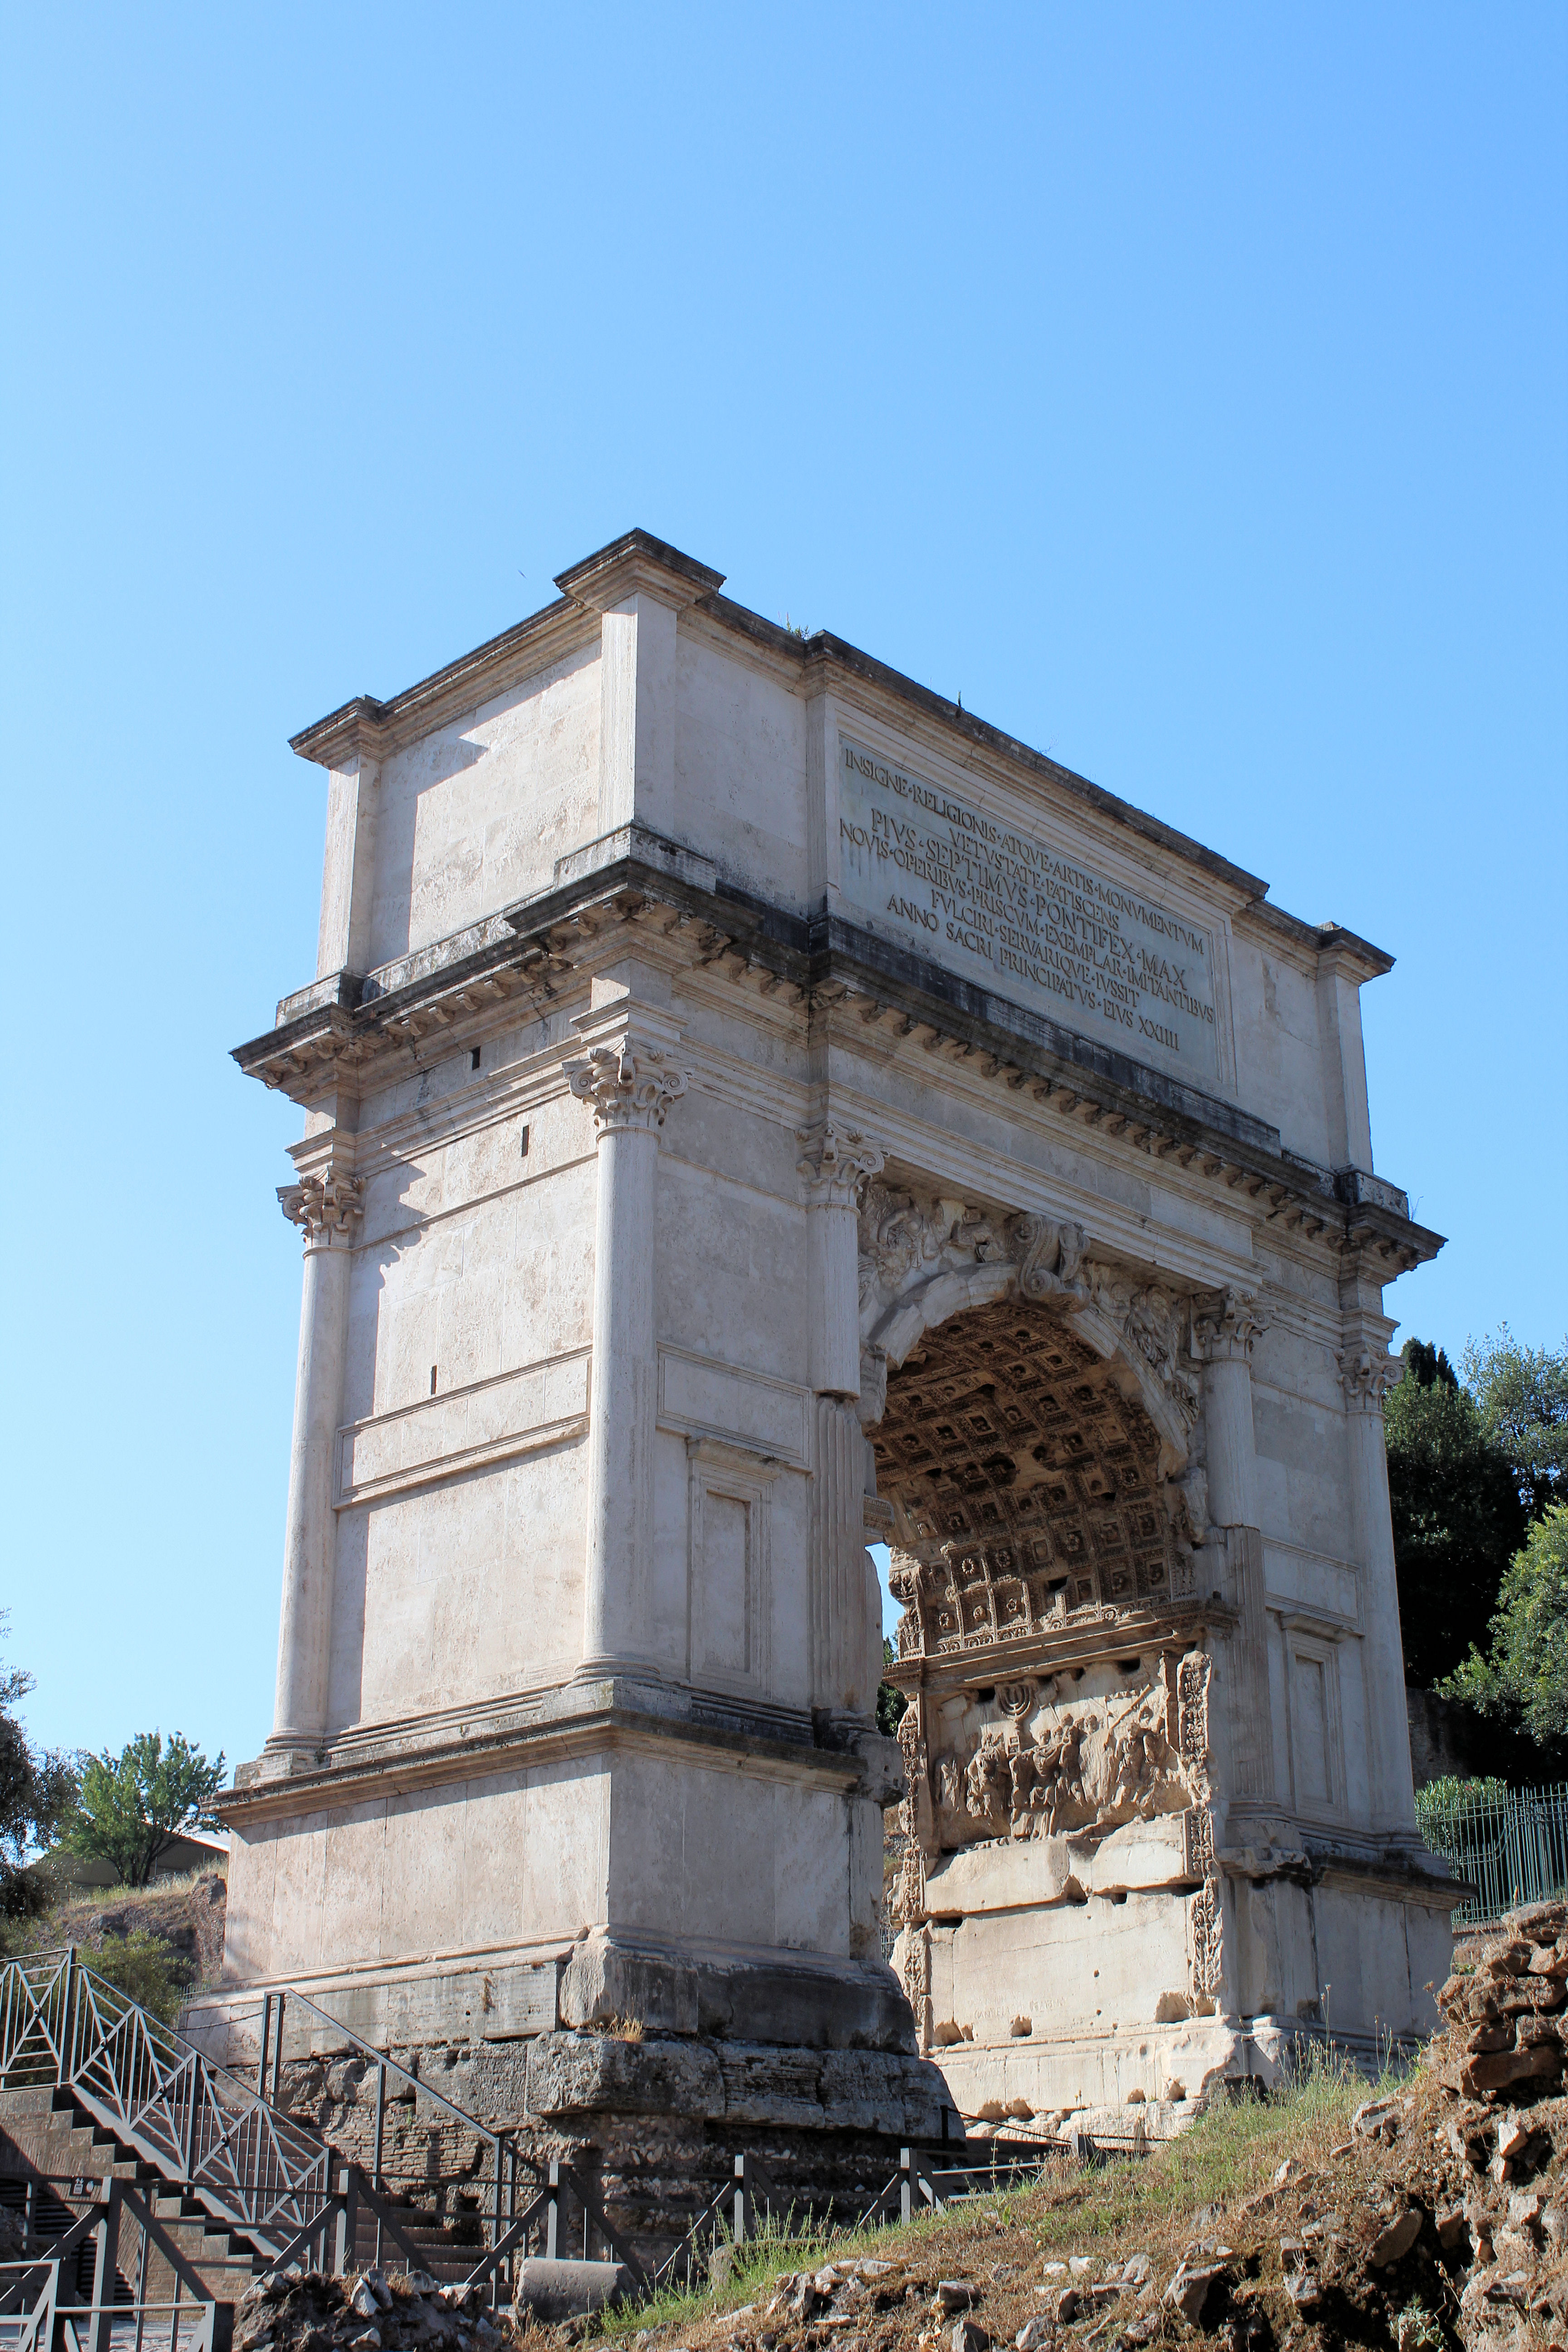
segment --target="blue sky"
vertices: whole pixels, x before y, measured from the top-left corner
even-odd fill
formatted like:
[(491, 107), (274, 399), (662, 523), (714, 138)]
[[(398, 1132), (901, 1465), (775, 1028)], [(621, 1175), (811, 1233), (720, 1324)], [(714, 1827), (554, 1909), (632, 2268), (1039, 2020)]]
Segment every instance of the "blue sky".
[(1565, 727), (1565, 170), (1562, 120), (1568, 22), (1560, 7), (644, 8), (12, 10), (4, 89), (3, 622), (10, 1027), (6, 1425), (15, 1450), (1, 1592), (37, 1737), (101, 1747), (155, 1724), (250, 1757), (268, 1728), (299, 1294), (299, 1242), (273, 1202), (298, 1115), (227, 1060), (312, 971), (324, 793), (285, 737), (355, 692), (392, 693), (551, 598), (552, 574), (636, 522), (724, 571), (742, 602), (847, 637), (1268, 877), (1282, 906), (1366, 933), (1400, 960), (1364, 996), (1376, 1162), (1450, 1246), (1388, 1294), (1392, 1313), (1451, 1350), (1504, 1318), (1532, 1343), (1563, 1337)]

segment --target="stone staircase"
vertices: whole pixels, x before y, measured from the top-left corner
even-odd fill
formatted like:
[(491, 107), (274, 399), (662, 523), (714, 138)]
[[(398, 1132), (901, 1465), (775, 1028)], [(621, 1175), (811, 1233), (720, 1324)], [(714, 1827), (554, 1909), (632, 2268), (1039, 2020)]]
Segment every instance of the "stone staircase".
[[(216, 2221), (196, 2200), (165, 2182), (156, 2168), (77, 2105), (68, 2089), (0, 2090), (0, 2201), (19, 2210), (30, 2178), (47, 2222), (40, 2233), (53, 2239), (87, 2210), (99, 2182), (117, 2178), (138, 2188), (148, 2197), (153, 2212), (214, 2300), (237, 2303), (254, 2275), (268, 2267), (268, 2258), (244, 2235)], [(154, 2244), (147, 2266), (147, 2294), (155, 2302), (174, 2295), (174, 2278), (166, 2260)], [(79, 2273), (84, 2292), (91, 2292), (92, 2254), (87, 2250)]]

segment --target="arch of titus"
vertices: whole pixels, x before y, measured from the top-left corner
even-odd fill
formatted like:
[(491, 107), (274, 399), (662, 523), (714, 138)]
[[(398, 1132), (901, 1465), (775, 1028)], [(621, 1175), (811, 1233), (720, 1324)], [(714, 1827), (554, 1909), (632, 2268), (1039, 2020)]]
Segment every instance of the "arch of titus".
[[(803, 639), (726, 600), (720, 574), (637, 531), (563, 574), (558, 603), (391, 701), (354, 700), (295, 740), (328, 776), (318, 972), (237, 1059), (305, 1112), (281, 1208), (301, 1232), (304, 1283), (274, 1733), (225, 1805), (234, 1839), (226, 1982), (195, 2021), (239, 2055), (249, 1996), (295, 1984), (379, 2043), (494, 2045), (520, 2118), (679, 2111), (721, 2144), (741, 2126), (925, 2135), (947, 2103), (972, 2116), (1177, 2097), (1276, 2064), (1283, 2042), (1324, 2024), (1352, 2042), (1426, 2024), (1456, 1893), (1415, 1832), (1380, 1406), (1392, 1371), (1384, 1286), (1441, 1245), (1373, 1169), (1358, 994), (1391, 961), (1358, 936), (1281, 913), (1258, 878), (826, 633)], [(904, 1712), (896, 1744), (875, 1727), (882, 1636), (872, 1541), (889, 1543)], [(883, 1808), (901, 1800), (902, 1857), (884, 1893)]]

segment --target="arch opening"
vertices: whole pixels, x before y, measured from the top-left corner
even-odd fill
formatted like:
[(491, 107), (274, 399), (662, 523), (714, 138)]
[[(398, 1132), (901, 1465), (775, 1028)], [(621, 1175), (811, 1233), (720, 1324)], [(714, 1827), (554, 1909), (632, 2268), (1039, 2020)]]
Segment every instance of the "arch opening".
[(898, 1640), (900, 1657), (956, 1653), (1068, 1630), (1081, 1612), (1163, 1611), (1192, 1589), (1191, 1552), (1175, 1522), (1179, 1493), (1161, 1477), (1165, 1442), (1122, 1364), (1098, 1352), (1065, 1318), (1008, 1297), (931, 1326), (888, 1381), (885, 1412), (872, 1432), (879, 1496), (893, 1507), (891, 1590), (904, 1610)]

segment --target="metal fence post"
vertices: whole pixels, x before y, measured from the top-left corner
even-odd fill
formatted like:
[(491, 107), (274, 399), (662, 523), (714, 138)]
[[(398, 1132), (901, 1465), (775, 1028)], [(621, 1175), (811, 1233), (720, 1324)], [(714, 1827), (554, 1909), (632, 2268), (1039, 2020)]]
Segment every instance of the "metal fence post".
[(111, 2323), (114, 2307), (121, 2205), (120, 2183), (111, 2180), (92, 2233), (95, 2251), (93, 2291), (84, 2352), (110, 2352)]
[(272, 1994), (267, 1991), (263, 1999), (259, 2053), (257, 2081), (258, 2094), (265, 2101), (267, 2095), (267, 2072), (268, 2063), (272, 2017)]
[(280, 2104), (281, 2070), (284, 2032), (285, 1994), (280, 1991), (277, 1994), (276, 2024), (276, 2038), (273, 2057), (273, 2084), (271, 2103), (275, 2108)]
[(68, 1947), (58, 2058), (58, 2084), (64, 2088), (75, 2078), (76, 2013), (76, 1983), (79, 1963), (76, 1945), (72, 1943)]
[(911, 2165), (911, 2149), (906, 2146), (900, 2148), (900, 2213), (901, 2221), (907, 2223), (911, 2220), (913, 2211)]
[(559, 2209), (562, 2168), (559, 2161), (552, 2159), (549, 2164), (547, 2179), (546, 2259), (558, 2259), (559, 2244)]

